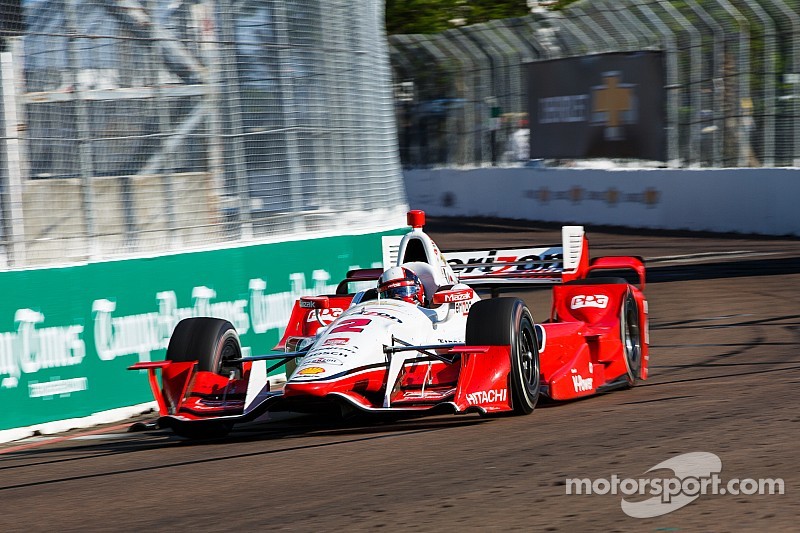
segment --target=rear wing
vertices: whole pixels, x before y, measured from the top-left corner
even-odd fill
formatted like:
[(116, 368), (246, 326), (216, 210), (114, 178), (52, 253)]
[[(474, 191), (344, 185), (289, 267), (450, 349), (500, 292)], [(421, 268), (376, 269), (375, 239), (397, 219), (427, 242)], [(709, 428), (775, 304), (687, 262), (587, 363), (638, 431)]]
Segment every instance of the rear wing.
[[(562, 241), (560, 245), (514, 248), (498, 248), (486, 250), (450, 251), (442, 254), (428, 235), (422, 231), (425, 219), (424, 211), (413, 210), (408, 213), (408, 223), (413, 229), (404, 236), (382, 236), (384, 268), (411, 262), (424, 262), (434, 267), (432, 274), (438, 286), (455, 283), (459, 281), (477, 287), (497, 288), (501, 286), (547, 284), (556, 284), (587, 278), (591, 272), (625, 270), (633, 270), (638, 277), (640, 288), (645, 288), (645, 267), (643, 258), (628, 256), (602, 257), (589, 261), (588, 243), (583, 226), (562, 226)], [(367, 271), (356, 273), (348, 273), (348, 278), (364, 277)], [(346, 281), (360, 281), (355, 278)]]
[(445, 253), (447, 261), (461, 281), (474, 286), (489, 285), (494, 286), (503, 285), (553, 284), (584, 278), (589, 270), (589, 254), (587, 241), (583, 226), (563, 226), (561, 245), (524, 248), (500, 248), (487, 250), (465, 251), (451, 251)]

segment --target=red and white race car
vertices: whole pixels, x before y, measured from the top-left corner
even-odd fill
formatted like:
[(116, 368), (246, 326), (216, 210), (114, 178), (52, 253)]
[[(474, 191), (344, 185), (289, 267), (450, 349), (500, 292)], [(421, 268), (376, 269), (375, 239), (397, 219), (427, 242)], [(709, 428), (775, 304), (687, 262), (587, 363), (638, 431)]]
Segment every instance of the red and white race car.
[[(447, 253), (447, 259), (423, 229), (424, 213), (412, 210), (407, 217), (411, 227), (392, 254), (391, 264), (411, 270), (417, 275), (427, 296), (422, 305), (381, 297), (375, 287), (382, 269), (351, 270), (335, 294), (301, 298), (295, 304), (277, 353), (243, 357), (238, 335), (229, 321), (213, 318), (187, 318), (177, 324), (169, 343), (165, 361), (137, 363), (129, 369), (147, 369), (160, 412), (159, 424), (187, 437), (223, 435), (236, 423), (257, 419), (268, 411), (331, 412), (339, 415), (355, 412), (402, 415), (433, 413), (532, 413), (541, 394), (553, 400), (569, 400), (620, 387), (630, 387), (647, 376), (648, 352), (647, 303), (643, 294), (645, 270), (642, 260), (634, 257), (602, 257), (589, 261), (587, 241), (581, 226), (564, 227), (561, 246)], [(475, 289), (487, 289), (543, 283), (554, 284), (550, 319), (537, 325), (527, 306), (519, 298), (497, 297), (481, 300)], [(638, 278), (638, 287), (622, 278), (589, 276), (603, 270), (631, 270)], [(281, 389), (271, 390), (269, 376), (281, 367), (286, 367), (288, 379)]]

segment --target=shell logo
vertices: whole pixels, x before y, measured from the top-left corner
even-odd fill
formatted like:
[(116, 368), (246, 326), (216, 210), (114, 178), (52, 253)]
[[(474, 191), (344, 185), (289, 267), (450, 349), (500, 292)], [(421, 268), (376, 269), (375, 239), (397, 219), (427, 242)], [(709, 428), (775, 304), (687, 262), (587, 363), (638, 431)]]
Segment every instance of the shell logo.
[(325, 369), (321, 367), (314, 366), (308, 367), (298, 370), (298, 375), (314, 375), (324, 373)]

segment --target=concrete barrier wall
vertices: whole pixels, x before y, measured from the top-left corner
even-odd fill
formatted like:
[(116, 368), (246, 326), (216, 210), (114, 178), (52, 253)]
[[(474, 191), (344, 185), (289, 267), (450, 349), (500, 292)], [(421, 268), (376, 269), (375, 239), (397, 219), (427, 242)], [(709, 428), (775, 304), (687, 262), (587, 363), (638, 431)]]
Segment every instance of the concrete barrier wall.
[(179, 320), (192, 316), (214, 316), (232, 321), (247, 354), (269, 353), (282, 334), (296, 299), (304, 295), (331, 294), (350, 268), (382, 266), (382, 236), (404, 234), (407, 228), (385, 221), (383, 230), (368, 234), (303, 236), (282, 242), (261, 243), (151, 257), (80, 264), (58, 268), (30, 269), (0, 272), (0, 365), (0, 443), (37, 433), (55, 432), (124, 418), (153, 407), (146, 371), (126, 372), (132, 363), (164, 359), (172, 331)]
[(422, 209), (432, 216), (468, 216), (497, 217), (590, 225), (609, 225), (642, 228), (800, 236), (800, 169), (749, 169), (687, 170), (683, 169), (621, 170), (542, 168), (488, 168), (469, 170), (412, 170), (404, 173), (409, 205), (415, 209)]
[[(81, 180), (74, 178), (65, 178), (27, 181), (22, 195), (26, 244), (26, 266), (52, 265), (57, 257), (57, 264), (86, 260), (92, 245), (96, 245), (96, 253), (108, 256), (123, 252), (131, 229), (126, 228), (126, 208), (135, 226), (136, 253), (162, 253), (170, 248), (169, 243), (176, 242), (188, 248), (221, 241), (220, 234), (225, 230), (220, 223), (219, 197), (215, 192), (210, 173), (178, 173), (171, 176), (172, 196), (166, 195), (163, 176), (130, 176), (123, 187), (123, 180), (117, 177), (96, 177), (92, 184), (94, 195), (92, 209), (95, 236), (89, 236)], [(170, 231), (169, 212), (172, 216), (174, 229)]]

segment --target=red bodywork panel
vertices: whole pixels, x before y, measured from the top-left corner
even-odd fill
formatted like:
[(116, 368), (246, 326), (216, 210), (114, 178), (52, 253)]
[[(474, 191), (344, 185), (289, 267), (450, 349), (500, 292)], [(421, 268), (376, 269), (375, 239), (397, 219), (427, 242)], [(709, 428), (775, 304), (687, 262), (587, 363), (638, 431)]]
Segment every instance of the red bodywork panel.
[[(160, 416), (176, 415), (189, 419), (202, 419), (212, 417), (242, 415), (244, 407), (244, 401), (252, 363), (243, 363), (243, 372), (241, 378), (233, 379), (208, 371), (196, 371), (196, 362), (182, 362), (161, 361), (157, 362), (143, 362), (132, 365), (128, 370), (147, 370), (151, 388), (158, 405)], [(155, 373), (158, 369), (162, 370), (160, 384)]]
[(286, 346), (286, 341), (292, 337), (310, 337), (315, 335), (317, 331), (322, 325), (326, 325), (331, 322), (350, 306), (353, 298), (352, 294), (340, 295), (327, 296), (328, 304), (328, 308), (320, 310), (301, 306), (301, 301), (295, 302), (286, 328), (283, 336), (279, 342), (273, 349), (276, 350), (284, 350)]
[(645, 266), (643, 261), (640, 257), (626, 256), (608, 256), (592, 259), (589, 263), (587, 274), (593, 271), (608, 270), (625, 270), (629, 269), (635, 271), (639, 279), (639, 289), (644, 291), (645, 283)]
[(638, 379), (647, 379), (648, 351), (647, 320), (646, 305), (643, 294), (631, 285), (620, 283), (616, 284), (569, 284), (554, 287), (551, 317), (548, 322), (540, 325), (544, 331), (544, 348), (539, 355), (543, 382), (548, 385), (548, 394), (552, 399), (563, 400), (578, 398), (596, 393), (598, 388), (621, 379), (627, 375), (627, 368), (624, 356), (620, 317), (621, 305), (629, 293), (633, 296), (642, 319), (640, 324), (641, 360)]

